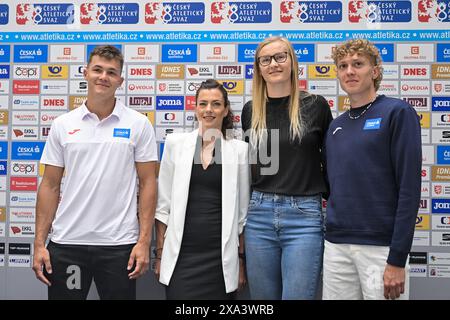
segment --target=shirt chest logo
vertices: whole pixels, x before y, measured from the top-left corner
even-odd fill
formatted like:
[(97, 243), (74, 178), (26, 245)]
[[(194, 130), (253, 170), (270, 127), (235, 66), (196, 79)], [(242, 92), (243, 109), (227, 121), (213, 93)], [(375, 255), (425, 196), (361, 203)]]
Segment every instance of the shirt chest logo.
[(69, 135), (73, 135), (80, 131), (82, 129), (73, 129), (73, 130), (68, 132)]
[(113, 135), (113, 137), (124, 138), (130, 139), (130, 134), (131, 130), (130, 129), (120, 128), (114, 128)]
[(337, 127), (333, 132), (332, 134), (334, 135), (340, 130), (342, 130), (342, 127)]
[(377, 118), (373, 119), (367, 119), (364, 126), (363, 130), (376, 130), (380, 129), (381, 123), (382, 118)]

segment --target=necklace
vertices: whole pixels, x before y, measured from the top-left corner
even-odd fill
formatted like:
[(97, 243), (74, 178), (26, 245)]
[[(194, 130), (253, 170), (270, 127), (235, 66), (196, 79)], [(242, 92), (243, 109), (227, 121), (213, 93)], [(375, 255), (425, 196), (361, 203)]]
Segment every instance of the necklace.
[(362, 116), (368, 111), (366, 110), (369, 110), (373, 103), (376, 101), (377, 97), (366, 107), (365, 107), (363, 111), (357, 116), (352, 116), (351, 113), (351, 109), (352, 111), (351, 107), (348, 113), (349, 118), (353, 120), (359, 119)]

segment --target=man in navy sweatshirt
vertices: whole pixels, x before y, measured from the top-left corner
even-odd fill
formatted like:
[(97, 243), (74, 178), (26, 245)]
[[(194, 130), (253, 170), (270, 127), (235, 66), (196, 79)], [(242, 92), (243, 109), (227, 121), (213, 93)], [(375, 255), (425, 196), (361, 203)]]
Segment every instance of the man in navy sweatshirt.
[(323, 299), (409, 299), (408, 255), (411, 248), (421, 191), (421, 130), (418, 115), (412, 107), (402, 100), (376, 94), (382, 79), (381, 57), (378, 50), (370, 41), (358, 39), (349, 41), (337, 47), (332, 56), (336, 65), (338, 78), (342, 89), (349, 95), (350, 109), (331, 122), (326, 139), (326, 153), (327, 173), (330, 190), (327, 208), (323, 280)]

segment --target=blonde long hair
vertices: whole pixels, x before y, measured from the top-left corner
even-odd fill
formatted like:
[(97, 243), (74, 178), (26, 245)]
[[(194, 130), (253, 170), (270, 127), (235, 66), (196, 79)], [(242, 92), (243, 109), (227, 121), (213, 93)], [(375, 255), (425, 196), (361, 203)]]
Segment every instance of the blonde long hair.
[(291, 92), (289, 102), (290, 134), (291, 140), (295, 140), (295, 138), (301, 139), (303, 130), (299, 99), (300, 95), (300, 91), (298, 87), (298, 61), (292, 44), (284, 37), (275, 36), (267, 38), (259, 44), (255, 52), (253, 81), (252, 82), (252, 104), (251, 133), (251, 141), (255, 143), (262, 140), (264, 132), (267, 128), (266, 123), (267, 86), (265, 81), (261, 74), (258, 59), (259, 54), (262, 49), (269, 44), (276, 42), (282, 42), (287, 46), (289, 55), (291, 59), (291, 65), (292, 69), (290, 78), (291, 82)]

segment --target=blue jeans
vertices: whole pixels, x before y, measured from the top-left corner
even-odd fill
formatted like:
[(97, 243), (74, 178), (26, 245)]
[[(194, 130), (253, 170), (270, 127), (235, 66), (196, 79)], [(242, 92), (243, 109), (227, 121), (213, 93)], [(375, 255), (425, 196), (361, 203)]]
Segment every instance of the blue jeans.
[(247, 274), (251, 299), (287, 300), (298, 299), (311, 299), (315, 298), (322, 266), (324, 227), (321, 209), (321, 195), (307, 196), (287, 196), (253, 191), (249, 206), (247, 221), (245, 228), (245, 244), (247, 260)]

